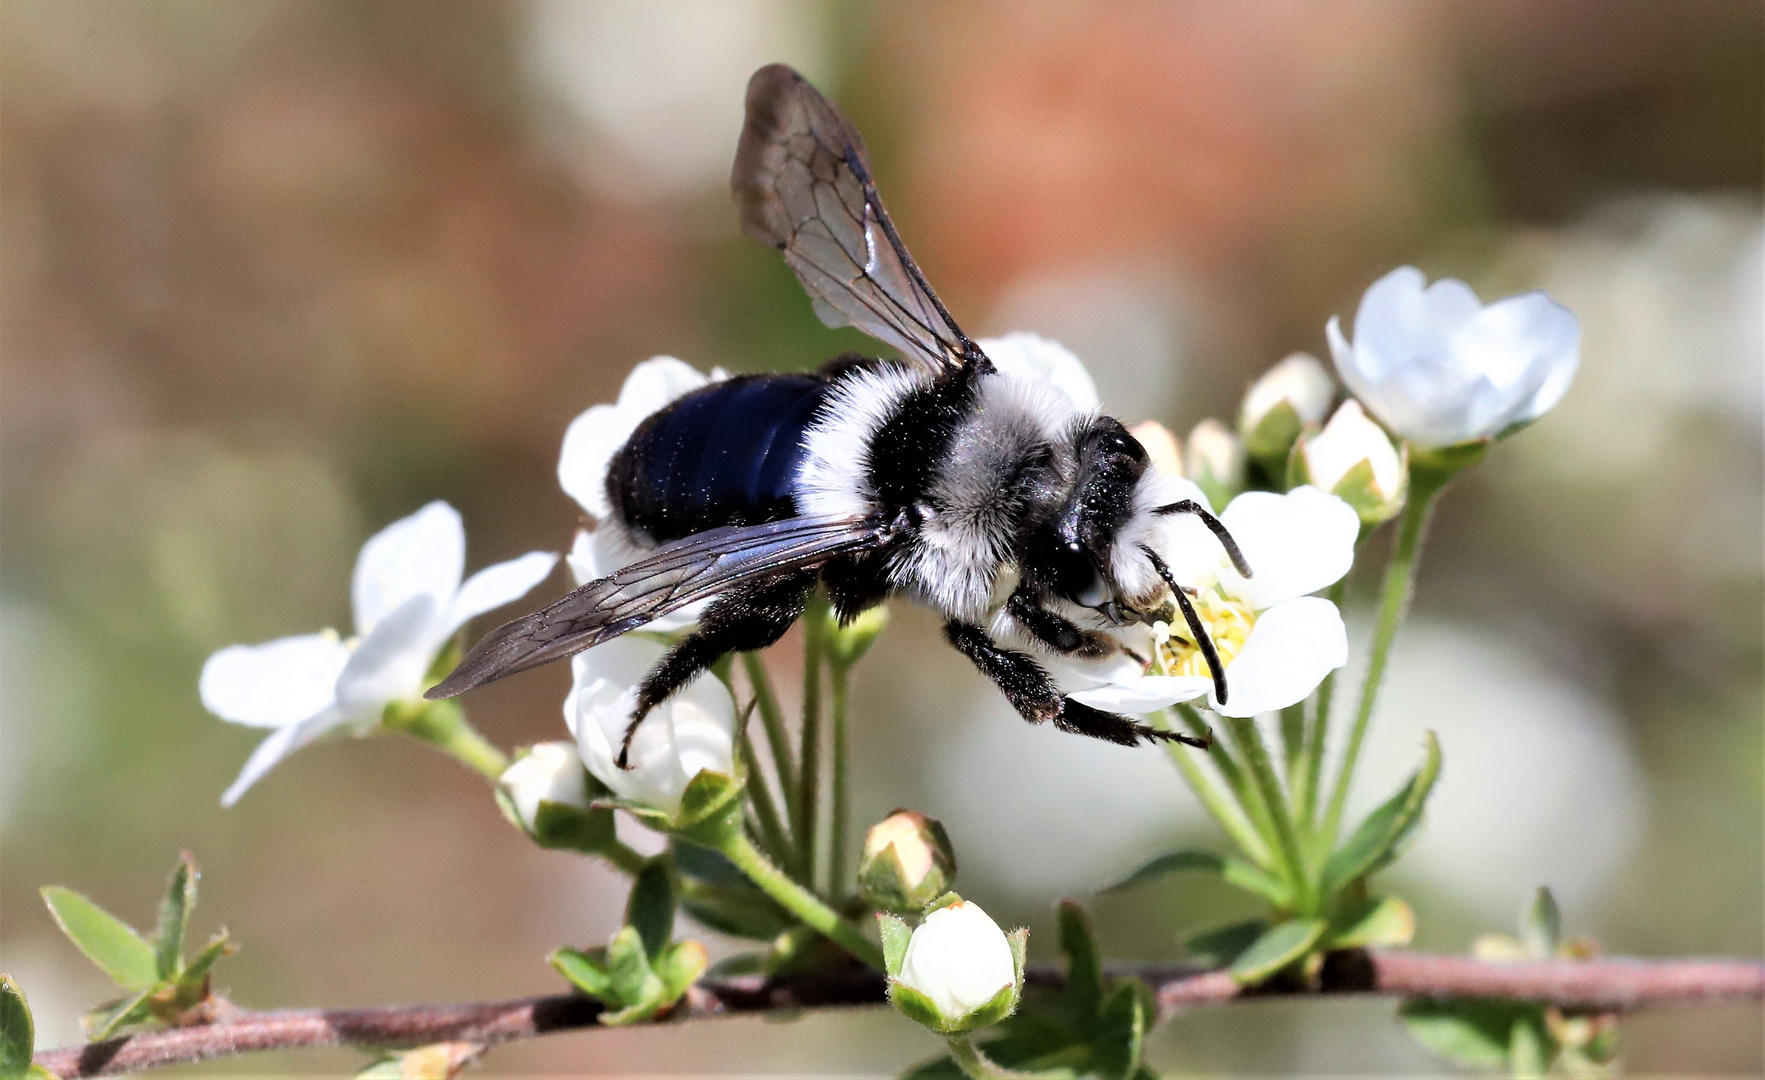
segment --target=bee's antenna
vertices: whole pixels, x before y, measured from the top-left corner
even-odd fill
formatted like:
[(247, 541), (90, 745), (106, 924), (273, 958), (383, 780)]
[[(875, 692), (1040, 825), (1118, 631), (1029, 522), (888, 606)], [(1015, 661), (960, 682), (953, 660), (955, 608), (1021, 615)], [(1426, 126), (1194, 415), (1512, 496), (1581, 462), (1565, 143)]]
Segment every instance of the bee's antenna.
[[(1184, 589), (1175, 582), (1168, 567), (1155, 551), (1145, 544), (1140, 544), (1139, 548), (1149, 560), (1154, 569), (1170, 588), (1190, 630), (1210, 670), (1218, 703), (1222, 705), (1227, 702), (1227, 685), (1223, 668), (1216, 649)], [(1231, 546), (1229, 536), (1224, 536), (1229, 548), (1236, 555), (1236, 548)]]
[(1181, 513), (1195, 514), (1216, 535), (1239, 574), (1248, 579), (1253, 577), (1253, 573), (1232, 536), (1222, 523), (1208, 510), (1193, 500), (1186, 499), (1155, 508), (1152, 512), (1160, 516)]

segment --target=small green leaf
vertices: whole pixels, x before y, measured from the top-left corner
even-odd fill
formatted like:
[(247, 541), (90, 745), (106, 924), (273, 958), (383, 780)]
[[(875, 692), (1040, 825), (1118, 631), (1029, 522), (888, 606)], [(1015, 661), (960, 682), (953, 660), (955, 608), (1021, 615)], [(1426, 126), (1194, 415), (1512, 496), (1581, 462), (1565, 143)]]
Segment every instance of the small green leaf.
[(1084, 906), (1072, 900), (1062, 900), (1058, 908), (1059, 948), (1066, 976), (1066, 996), (1077, 1008), (1087, 1015), (1094, 1011), (1102, 995), (1102, 961), (1097, 947), (1091, 918)]
[(0, 1080), (19, 1080), (27, 1074), (31, 1068), (34, 1049), (34, 1025), (26, 997), (11, 975), (0, 975)]
[(1555, 1052), (1554, 1042), (1545, 1030), (1542, 1015), (1528, 1015), (1518, 1019), (1512, 1026), (1508, 1048), (1507, 1063), (1510, 1074), (1515, 1080), (1542, 1080), (1548, 1071)]
[(609, 975), (606, 969), (605, 950), (598, 949), (588, 952), (567, 948), (559, 948), (547, 957), (547, 963), (582, 992), (605, 1003), (616, 1004)]
[(1456, 1063), (1474, 1068), (1499, 1069), (1506, 1066), (1511, 1033), (1517, 1018), (1527, 1006), (1491, 1001), (1412, 999), (1401, 1004), (1398, 1014), (1414, 1038), (1429, 1051)]
[(877, 918), (880, 938), (885, 960), (885, 971), (891, 976), (898, 976), (902, 968), (907, 947), (911, 937), (911, 929), (905, 921), (899, 917), (888, 913), (878, 913)]
[(1321, 939), (1328, 925), (1324, 919), (1291, 919), (1273, 926), (1232, 962), (1229, 971), (1236, 982), (1246, 985), (1262, 982), (1301, 958)]
[(637, 931), (647, 957), (652, 960), (659, 956), (672, 937), (675, 908), (674, 893), (667, 857), (657, 857), (648, 861), (637, 876), (630, 893), (626, 913), (626, 923)]
[(1228, 883), (1262, 897), (1278, 908), (1287, 908), (1293, 903), (1290, 887), (1260, 868), (1236, 858), (1226, 857), (1223, 861), (1222, 879)]
[(169, 878), (167, 892), (161, 903), (154, 939), (158, 978), (168, 980), (177, 978), (183, 965), (182, 951), (189, 918), (196, 903), (199, 873), (191, 853), (184, 851), (181, 855)]
[(651, 965), (642, 940), (635, 928), (626, 925), (616, 933), (607, 949), (607, 968), (613, 992), (619, 1003), (627, 1006), (648, 1004), (660, 997), (663, 988)]
[(154, 950), (136, 931), (82, 895), (58, 886), (42, 888), (41, 893), (60, 928), (83, 954), (125, 989), (138, 991), (152, 987), (158, 980), (158, 966)]
[(1233, 961), (1268, 931), (1269, 923), (1263, 919), (1251, 919), (1214, 928), (1192, 935), (1184, 941), (1183, 950), (1199, 962), (1212, 966), (1223, 966)]
[(1143, 865), (1119, 881), (1103, 889), (1102, 893), (1113, 893), (1141, 886), (1180, 872), (1198, 872), (1218, 875), (1224, 871), (1225, 859), (1211, 851), (1192, 849), (1184, 849), (1156, 857)]
[(1521, 940), (1530, 956), (1541, 959), (1550, 958), (1556, 953), (1561, 937), (1561, 913), (1548, 887), (1540, 887), (1522, 914), (1519, 927)]
[(1149, 990), (1136, 979), (1124, 979), (1114, 984), (1098, 1010), (1098, 1022), (1092, 1042), (1095, 1052), (1091, 1069), (1086, 1073), (1107, 1080), (1130, 1080), (1139, 1068), (1146, 1033), (1152, 1013)]
[(126, 1027), (152, 1019), (152, 990), (144, 990), (138, 993), (98, 1007), (82, 1018), (82, 1025), (91, 1041), (103, 1041)]
[(1368, 816), (1344, 845), (1328, 858), (1323, 875), (1323, 892), (1329, 896), (1376, 868), (1387, 854), (1402, 841), (1417, 822), (1439, 773), (1440, 755), (1438, 738), (1430, 730), (1426, 738), (1424, 763), (1400, 791)]
[(1329, 949), (1363, 948), (1377, 946), (1393, 947), (1407, 945), (1412, 939), (1417, 925), (1413, 909), (1399, 897), (1372, 897), (1349, 905), (1332, 920), (1326, 944)]
[(701, 943), (691, 940), (676, 943), (661, 954), (655, 962), (654, 968), (665, 989), (661, 1004), (666, 1006), (678, 1001), (685, 992), (704, 972), (708, 965), (708, 953)]
[(187, 983), (206, 978), (216, 961), (222, 957), (235, 953), (238, 949), (230, 941), (227, 930), (224, 928), (213, 936), (186, 966), (181, 981)]

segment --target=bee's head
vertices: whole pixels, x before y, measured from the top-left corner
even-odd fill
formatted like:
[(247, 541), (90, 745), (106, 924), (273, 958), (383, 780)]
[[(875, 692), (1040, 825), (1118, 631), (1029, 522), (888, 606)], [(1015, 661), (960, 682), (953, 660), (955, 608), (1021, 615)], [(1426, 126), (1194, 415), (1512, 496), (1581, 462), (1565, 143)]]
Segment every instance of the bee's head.
[(1022, 569), (1024, 575), (1058, 596), (1087, 608), (1102, 608), (1116, 598), (1118, 590), (1109, 569), (1118, 534), (1135, 513), (1135, 494), (1150, 461), (1145, 450), (1118, 420), (1102, 415), (1080, 430), (1075, 447), (1076, 470), (1073, 488), (1054, 515), (1034, 531), (1029, 540)]

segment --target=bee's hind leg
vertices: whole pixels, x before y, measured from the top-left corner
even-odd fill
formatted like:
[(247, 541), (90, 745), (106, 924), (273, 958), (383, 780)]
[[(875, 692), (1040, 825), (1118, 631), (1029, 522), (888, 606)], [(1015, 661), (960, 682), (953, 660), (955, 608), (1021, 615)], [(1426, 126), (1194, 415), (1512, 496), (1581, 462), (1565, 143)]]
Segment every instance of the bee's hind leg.
[(708, 607), (696, 630), (678, 642), (644, 678), (638, 689), (637, 700), (619, 750), (617, 766), (629, 770), (629, 752), (635, 733), (647, 714), (729, 652), (757, 650), (775, 643), (803, 613), (817, 573), (812, 569), (793, 572), (737, 587), (719, 596)]

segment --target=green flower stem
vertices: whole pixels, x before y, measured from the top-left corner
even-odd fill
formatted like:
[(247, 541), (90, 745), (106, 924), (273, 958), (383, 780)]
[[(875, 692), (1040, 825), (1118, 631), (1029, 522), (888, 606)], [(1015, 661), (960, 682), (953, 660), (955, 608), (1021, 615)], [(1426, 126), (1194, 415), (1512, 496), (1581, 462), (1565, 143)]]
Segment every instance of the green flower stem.
[[(1322, 766), (1325, 753), (1337, 671), (1331, 670), (1324, 678), (1316, 694), (1314, 711), (1304, 751), (1304, 769), (1299, 787), (1293, 800), (1303, 826), (1308, 832), (1315, 823), (1322, 782)], [(1330, 586), (1325, 597), (1340, 610), (1346, 593), (1346, 576)]]
[(1412, 461), (1408, 500), (1400, 520), (1400, 528), (1385, 574), (1381, 592), (1378, 621), (1354, 722), (1328, 806), (1321, 835), (1325, 848), (1334, 846), (1361, 746), (1377, 699), (1392, 644), (1411, 600), (1420, 548), (1436, 497), (1453, 474), (1453, 470), (1425, 468)]
[(846, 863), (848, 837), (851, 816), (848, 707), (849, 697), (849, 667), (842, 664), (830, 664), (830, 681), (833, 748), (832, 777), (832, 809), (828, 879), (828, 894), (836, 898), (842, 895), (847, 885)]
[(812, 888), (816, 888), (816, 874), (821, 762), (821, 674), (827, 602), (817, 595), (810, 602), (802, 623), (804, 630), (804, 661), (799, 788), (798, 804), (801, 815), (792, 823), (798, 846), (798, 862), (803, 871), (802, 880)]
[(762, 771), (751, 739), (745, 738), (740, 742), (747, 776), (746, 788), (759, 825), (765, 848), (768, 854), (784, 863), (789, 870), (793, 867), (795, 852), (781, 819), (766, 778)]
[[(1270, 808), (1265, 804), (1260, 790), (1246, 774), (1227, 744), (1216, 738), (1207, 756), (1226, 782), (1234, 797), (1262, 841), (1261, 847), (1264, 857), (1261, 863), (1265, 868), (1273, 867), (1271, 859), (1278, 843)], [(1203, 737), (1211, 733), (1194, 707), (1179, 703), (1174, 708), (1192, 734)]]
[(795, 802), (797, 786), (795, 760), (782, 712), (759, 652), (743, 652), (741, 656), (747, 678), (755, 697), (766, 734), (768, 747), (784, 798), (785, 810), (794, 829), (800, 816)]
[(439, 701), (414, 703), (396, 702), (386, 708), (383, 719), (386, 726), (428, 743), (453, 757), (495, 783), (509, 766), (508, 757), (473, 728), (456, 699), (445, 699)]
[(739, 830), (729, 830), (717, 846), (753, 883), (801, 921), (873, 968), (883, 971), (884, 962), (881, 948), (865, 938), (817, 896), (793, 880), (773, 863)]
[[(1270, 849), (1239, 810), (1198, 764), (1195, 757), (1205, 752), (1179, 744), (1166, 742), (1166, 752), (1204, 808), (1240, 850), (1258, 865), (1266, 868), (1273, 864)], [(1157, 727), (1168, 728), (1168, 711), (1152, 718)]]
[(1229, 718), (1225, 720), (1249, 767), (1262, 799), (1270, 814), (1284, 871), (1292, 887), (1296, 905), (1302, 911), (1309, 910), (1311, 888), (1305, 860), (1289, 804), (1261, 734), (1253, 718)]
[(1075, 1074), (1069, 1069), (1038, 1070), (1032, 1071), (1010, 1069), (993, 1062), (974, 1043), (970, 1033), (961, 1033), (946, 1036), (951, 1056), (965, 1076), (973, 1080), (1072, 1080)]

